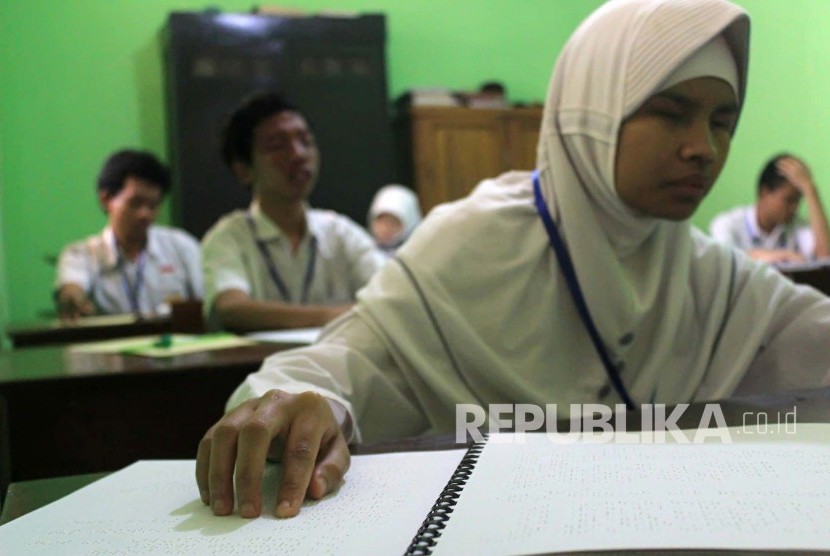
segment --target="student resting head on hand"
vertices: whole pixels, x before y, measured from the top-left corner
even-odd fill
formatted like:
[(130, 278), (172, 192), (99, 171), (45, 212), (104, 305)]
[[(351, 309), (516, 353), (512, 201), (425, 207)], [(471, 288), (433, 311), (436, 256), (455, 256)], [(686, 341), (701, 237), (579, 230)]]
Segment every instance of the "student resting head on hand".
[[(822, 204), (809, 167), (799, 158), (786, 153), (775, 156), (766, 163), (759, 176), (757, 190), (757, 202), (753, 205), (734, 208), (716, 216), (711, 223), (710, 232), (714, 238), (736, 248), (746, 251), (751, 258), (775, 264), (800, 263), (810, 260), (830, 257), (830, 230), (824, 208)], [(797, 212), (802, 199), (806, 199), (809, 225), (798, 220)]]

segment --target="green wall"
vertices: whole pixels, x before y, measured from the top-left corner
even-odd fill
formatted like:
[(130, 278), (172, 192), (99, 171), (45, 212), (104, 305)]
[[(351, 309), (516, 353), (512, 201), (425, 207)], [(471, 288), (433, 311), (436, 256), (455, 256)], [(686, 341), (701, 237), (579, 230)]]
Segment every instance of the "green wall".
[(706, 230), (714, 214), (735, 205), (751, 203), (754, 199), (758, 173), (767, 159), (780, 152), (787, 151), (802, 156), (811, 167), (826, 208), (830, 211), (830, 159), (826, 156), (830, 133), (830, 74), (827, 70), (830, 59), (830, 35), (826, 30), (826, 23), (830, 17), (830, 3), (826, 0), (737, 0), (749, 12), (752, 20), (751, 45), (748, 94), (728, 163), (715, 188), (694, 217), (694, 222)]
[[(212, 5), (227, 11), (248, 11), (253, 1), (129, 0), (1, 0), (0, 5), (0, 222), (0, 323), (30, 321), (49, 309), (53, 269), (46, 259), (57, 254), (65, 243), (98, 231), (105, 221), (94, 200), (93, 181), (104, 156), (119, 146), (138, 146), (166, 155), (159, 35), (168, 11), (201, 9)], [(572, 29), (603, 0), (296, 0), (291, 5), (313, 11), (331, 9), (386, 13), (389, 36), (387, 54), (391, 100), (410, 87), (431, 86), (472, 89), (485, 79), (503, 79), (513, 101), (542, 100), (555, 56)], [(720, 183), (694, 220), (704, 227), (717, 210), (752, 200), (754, 176), (765, 157), (785, 148), (803, 155), (813, 166), (825, 197), (830, 197), (825, 184), (830, 178), (830, 162), (824, 162), (821, 135), (827, 127), (829, 80), (818, 64), (830, 55), (830, 39), (821, 28), (830, 15), (830, 3), (825, 0), (741, 0), (754, 19), (749, 96), (732, 157)]]

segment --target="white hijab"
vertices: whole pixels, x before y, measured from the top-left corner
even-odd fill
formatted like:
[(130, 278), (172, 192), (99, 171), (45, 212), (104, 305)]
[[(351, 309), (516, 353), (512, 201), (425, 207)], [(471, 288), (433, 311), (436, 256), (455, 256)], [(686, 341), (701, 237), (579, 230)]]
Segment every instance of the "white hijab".
[[(565, 46), (552, 77), (545, 110), (537, 158), (544, 195), (570, 249), (582, 288), (590, 300), (592, 313), (603, 338), (614, 339), (634, 328), (651, 308), (658, 291), (668, 282), (675, 291), (668, 298), (683, 301), (681, 290), (687, 287), (692, 248), (688, 222), (677, 223), (639, 216), (620, 200), (614, 188), (614, 162), (619, 131), (624, 118), (635, 110), (665, 82), (666, 78), (698, 49), (720, 33), (733, 51), (740, 78), (738, 96), (739, 104), (744, 99), (748, 49), (748, 19), (740, 8), (719, 0), (610, 1), (585, 21)], [(679, 316), (680, 302), (662, 308), (670, 323)], [(616, 259), (620, 265), (607, 264)]]
[[(721, 34), (733, 54), (738, 74), (738, 100), (745, 97), (749, 25), (745, 11), (723, 0), (612, 0), (597, 10), (572, 35), (555, 66), (544, 111), (537, 161), (543, 195), (569, 250), (591, 314), (609, 354), (635, 403), (675, 403), (730, 394), (741, 374), (725, 379), (711, 368), (747, 368), (758, 351), (764, 316), (755, 307), (728, 297), (734, 269), (728, 250), (701, 247), (687, 222), (674, 222), (639, 216), (620, 200), (614, 189), (613, 169), (619, 131), (623, 120), (652, 95), (679, 66), (710, 40)], [(398, 254), (401, 264), (392, 263), (361, 293), (361, 312), (380, 335), (418, 397), (437, 397), (423, 403), (553, 403), (620, 402), (615, 392), (608, 395), (608, 378), (578, 314), (534, 205), (531, 176), (516, 172), (480, 184), (467, 199), (435, 209)]]
[(406, 240), (415, 228), (421, 222), (422, 216), (418, 198), (414, 191), (402, 185), (394, 184), (389, 184), (378, 190), (373, 199), (367, 218), (367, 224), (370, 230), (374, 219), (381, 214), (389, 214), (398, 218), (402, 225), (402, 231), (392, 240), (391, 245), (383, 247), (397, 247)]

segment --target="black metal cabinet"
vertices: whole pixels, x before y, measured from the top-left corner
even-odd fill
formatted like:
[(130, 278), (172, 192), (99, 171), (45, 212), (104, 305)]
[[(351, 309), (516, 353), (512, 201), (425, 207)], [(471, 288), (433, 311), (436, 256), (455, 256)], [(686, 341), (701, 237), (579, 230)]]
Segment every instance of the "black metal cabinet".
[(375, 190), (395, 177), (385, 62), (385, 17), (379, 13), (354, 17), (291, 17), (207, 12), (201, 13), (170, 13), (165, 32), (166, 91), (169, 157), (174, 181), (172, 200), (173, 222), (199, 237), (223, 214), (248, 205), (250, 196), (220, 160), (220, 129), (225, 118), (241, 99), (257, 91), (279, 90), (305, 113), (314, 129), (321, 154), (321, 174), (310, 201), (314, 207), (335, 209), (362, 224)]

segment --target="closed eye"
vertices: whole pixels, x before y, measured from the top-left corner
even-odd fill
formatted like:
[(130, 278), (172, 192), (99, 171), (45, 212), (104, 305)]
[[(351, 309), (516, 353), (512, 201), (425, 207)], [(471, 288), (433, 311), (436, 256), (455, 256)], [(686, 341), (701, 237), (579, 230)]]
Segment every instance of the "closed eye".
[(712, 118), (712, 123), (713, 127), (726, 130), (731, 134), (734, 130), (736, 125), (738, 112), (736, 107), (728, 106), (730, 107), (724, 107), (716, 110)]

